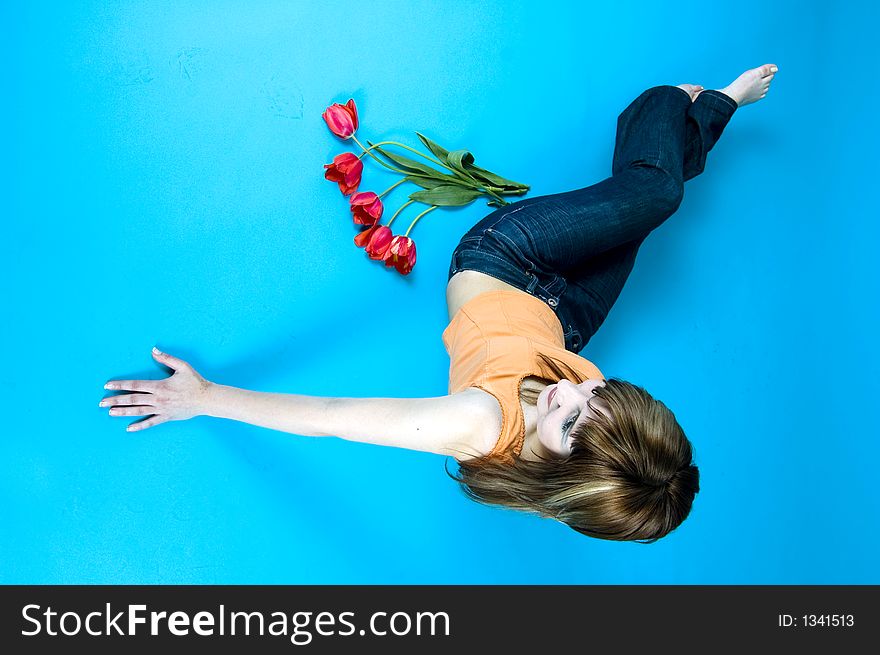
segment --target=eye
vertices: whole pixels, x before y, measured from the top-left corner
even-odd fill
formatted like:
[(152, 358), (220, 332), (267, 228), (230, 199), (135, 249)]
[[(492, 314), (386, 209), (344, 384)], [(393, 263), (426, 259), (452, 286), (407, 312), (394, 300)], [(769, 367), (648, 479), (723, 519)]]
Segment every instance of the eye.
[(577, 419), (578, 414), (574, 414), (563, 424), (562, 430), (564, 434), (573, 426)]

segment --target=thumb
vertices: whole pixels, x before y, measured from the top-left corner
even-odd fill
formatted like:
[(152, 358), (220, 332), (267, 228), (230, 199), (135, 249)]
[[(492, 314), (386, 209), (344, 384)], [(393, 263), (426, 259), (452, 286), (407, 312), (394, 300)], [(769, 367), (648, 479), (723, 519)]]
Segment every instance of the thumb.
[(157, 347), (153, 347), (152, 354), (155, 360), (163, 364), (176, 371), (180, 369), (188, 366), (186, 362), (161, 351), (159, 351)]

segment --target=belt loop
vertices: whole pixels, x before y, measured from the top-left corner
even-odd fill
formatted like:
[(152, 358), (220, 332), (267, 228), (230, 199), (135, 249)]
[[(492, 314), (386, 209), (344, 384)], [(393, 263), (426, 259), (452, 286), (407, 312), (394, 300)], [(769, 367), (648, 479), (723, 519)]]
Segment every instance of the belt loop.
[(529, 283), (527, 288), (527, 292), (533, 295), (538, 282), (537, 276), (536, 276), (530, 271), (525, 271), (529, 279)]

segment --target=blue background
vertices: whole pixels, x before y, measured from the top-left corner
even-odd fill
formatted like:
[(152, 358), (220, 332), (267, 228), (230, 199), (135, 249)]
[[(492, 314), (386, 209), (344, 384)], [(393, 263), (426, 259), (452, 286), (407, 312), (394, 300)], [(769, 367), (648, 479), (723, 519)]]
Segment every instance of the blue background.
[[(874, 3), (758, 2), (707, 6), (705, 2), (558, 3), (446, 2), (145, 3), (3, 4), (4, 126), (2, 270), (3, 420), (0, 460), (0, 583), (878, 583), (877, 396), (878, 205), (872, 153), (877, 151), (874, 27), (880, 17)], [(165, 377), (149, 355), (153, 344), (190, 362), (210, 380), (253, 389), (335, 396), (434, 396), (446, 393), (448, 361), (440, 336), (447, 322), (444, 293), (449, 257), (460, 236), (490, 210), (484, 202), (427, 215), (413, 231), (420, 259), (408, 279), (373, 263), (351, 243), (355, 230), (337, 186), (324, 180), (322, 165), (348, 147), (329, 134), (320, 114), (330, 102), (356, 99), (365, 139), (398, 138), (416, 146), (415, 129), (450, 147), (472, 149), (479, 165), (532, 185), (531, 196), (586, 186), (609, 176), (616, 116), (647, 86), (688, 82), (721, 88), (742, 71), (770, 61), (780, 67), (767, 99), (737, 111), (701, 176), (687, 184), (682, 209), (646, 241), (627, 287), (602, 329), (582, 353), (605, 373), (641, 384), (673, 408), (694, 443), (704, 487), (680, 530), (651, 546), (586, 539), (558, 523), (471, 503), (445, 474), (441, 456), (328, 439), (309, 439), (204, 417), (132, 434), (97, 406), (108, 378)], [(383, 190), (397, 179), (368, 163), (363, 189)], [(401, 186), (386, 197), (391, 211), (414, 189)]]

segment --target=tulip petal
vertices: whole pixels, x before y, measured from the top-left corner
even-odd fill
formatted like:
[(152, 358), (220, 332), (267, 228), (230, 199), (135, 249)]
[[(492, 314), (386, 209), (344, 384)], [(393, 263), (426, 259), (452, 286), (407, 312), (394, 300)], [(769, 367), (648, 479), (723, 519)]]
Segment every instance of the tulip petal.
[(346, 102), (346, 107), (350, 113), (351, 118), (353, 126), (353, 132), (357, 130), (358, 126), (358, 114), (357, 109), (355, 103), (353, 99), (349, 99), (347, 103)]
[(361, 232), (354, 237), (354, 242), (357, 247), (362, 247), (366, 246), (376, 229), (377, 229), (378, 225), (375, 225)]

